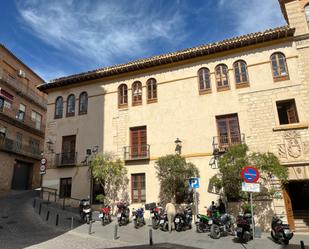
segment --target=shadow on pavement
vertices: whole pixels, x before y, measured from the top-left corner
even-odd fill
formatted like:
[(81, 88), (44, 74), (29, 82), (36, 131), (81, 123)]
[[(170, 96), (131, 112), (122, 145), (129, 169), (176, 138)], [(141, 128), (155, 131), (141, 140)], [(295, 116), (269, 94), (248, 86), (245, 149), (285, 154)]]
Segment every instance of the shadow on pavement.
[(190, 247), (182, 245), (166, 243), (159, 243), (161, 244), (149, 245), (141, 245), (133, 246), (117, 247), (113, 247), (113, 249), (177, 249), (198, 249), (195, 247)]

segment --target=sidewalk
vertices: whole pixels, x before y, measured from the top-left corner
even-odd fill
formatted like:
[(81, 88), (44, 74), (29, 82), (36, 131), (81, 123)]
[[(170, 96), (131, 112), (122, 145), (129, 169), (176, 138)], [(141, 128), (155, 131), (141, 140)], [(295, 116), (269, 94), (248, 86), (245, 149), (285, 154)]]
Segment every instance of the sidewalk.
[[(179, 232), (173, 231), (172, 233), (164, 232), (160, 230), (153, 230), (153, 244), (166, 243), (177, 244), (192, 247), (214, 249), (237, 249), (244, 248), (243, 244), (238, 243), (236, 238), (232, 236), (223, 237), (218, 240), (211, 239), (207, 233), (197, 233), (195, 230), (195, 225), (192, 229), (184, 232)], [(134, 228), (132, 222), (126, 226), (118, 227), (118, 236), (117, 242), (127, 243), (131, 245), (149, 245), (149, 230), (151, 227), (147, 225), (137, 229)], [(92, 225), (92, 231), (90, 236), (94, 238), (99, 238), (103, 240), (113, 240), (114, 233), (114, 229), (116, 222), (112, 222), (110, 225), (102, 226), (100, 222), (94, 222)], [(281, 249), (283, 246), (272, 241), (269, 234), (263, 233), (261, 238), (257, 238), (245, 244), (245, 248), (250, 249), (256, 249), (260, 248), (265, 249)], [(303, 240), (307, 248), (309, 244), (309, 235), (296, 234), (290, 242), (290, 246), (284, 246), (284, 248), (299, 249), (300, 247), (300, 240)], [(89, 226), (85, 224), (74, 229), (74, 233), (88, 234)]]

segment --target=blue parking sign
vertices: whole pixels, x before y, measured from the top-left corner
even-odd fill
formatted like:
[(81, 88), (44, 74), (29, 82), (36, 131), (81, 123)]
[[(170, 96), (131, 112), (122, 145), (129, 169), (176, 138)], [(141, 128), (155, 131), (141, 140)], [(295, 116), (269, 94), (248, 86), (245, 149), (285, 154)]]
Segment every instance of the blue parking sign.
[(193, 178), (189, 179), (189, 187), (192, 188), (199, 188), (199, 178)]

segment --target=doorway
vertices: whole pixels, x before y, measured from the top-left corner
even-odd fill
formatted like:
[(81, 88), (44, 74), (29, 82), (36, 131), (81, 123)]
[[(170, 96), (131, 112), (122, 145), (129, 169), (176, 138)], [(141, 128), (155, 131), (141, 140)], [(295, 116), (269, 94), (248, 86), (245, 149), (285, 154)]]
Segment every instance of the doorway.
[(309, 200), (309, 180), (302, 180), (300, 181), (290, 181), (288, 185), (288, 190), (289, 194), (292, 204), (293, 210), (309, 210), (309, 201), (305, 201), (305, 200)]
[(14, 170), (13, 175), (12, 184), (11, 188), (14, 190), (25, 190), (29, 188), (29, 179), (30, 173), (32, 169), (32, 164), (26, 163), (21, 161), (17, 161), (14, 166)]

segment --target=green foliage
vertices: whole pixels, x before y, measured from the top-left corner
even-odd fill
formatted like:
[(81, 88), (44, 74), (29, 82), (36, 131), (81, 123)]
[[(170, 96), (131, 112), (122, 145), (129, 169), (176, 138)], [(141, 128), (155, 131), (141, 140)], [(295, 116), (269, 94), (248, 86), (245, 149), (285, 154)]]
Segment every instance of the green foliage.
[(215, 187), (217, 191), (221, 189), (223, 187), (222, 185), (222, 181), (221, 176), (220, 178), (218, 174), (217, 174), (212, 177), (211, 178), (209, 183), (210, 185)]
[[(249, 203), (246, 203), (242, 204), (241, 208), (242, 208), (243, 213), (251, 213), (251, 204)], [(252, 208), (253, 206), (253, 211), (255, 207), (253, 204)]]
[(100, 183), (104, 190), (104, 195), (97, 197), (101, 199), (98, 201), (104, 201), (106, 204), (113, 205), (118, 198), (119, 197), (127, 202), (129, 198), (127, 191), (128, 185), (129, 180), (127, 176), (127, 171), (125, 167), (123, 162), (118, 158), (116, 158), (112, 153), (106, 153), (102, 155), (97, 155), (91, 160), (90, 167), (92, 171), (93, 178)]
[(100, 194), (96, 196), (96, 200), (100, 202), (100, 203), (104, 203), (105, 197), (103, 194)]
[(167, 155), (159, 158), (156, 162), (156, 166), (157, 174), (160, 184), (160, 194), (159, 198), (162, 205), (166, 204), (167, 202), (174, 201), (177, 203), (192, 202), (192, 190), (189, 189), (188, 184), (188, 179), (194, 177), (199, 177), (199, 170), (195, 165), (191, 163), (187, 163), (186, 160), (179, 155)]
[(253, 165), (260, 170), (260, 176), (262, 180), (266, 180), (271, 175), (276, 177), (283, 183), (287, 181), (288, 175), (288, 171), (286, 167), (281, 165), (277, 157), (272, 153), (258, 153), (256, 152), (248, 153), (248, 146), (243, 144), (231, 147), (224, 155), (219, 158), (218, 162), (218, 166), (220, 174), (220, 178), (218, 175), (213, 176), (209, 181), (212, 182), (217, 186), (221, 185), (225, 193), (229, 199), (237, 200), (242, 198), (246, 198), (246, 194), (241, 191), (241, 182), (243, 181), (241, 177), (241, 172), (243, 168), (248, 165)]

